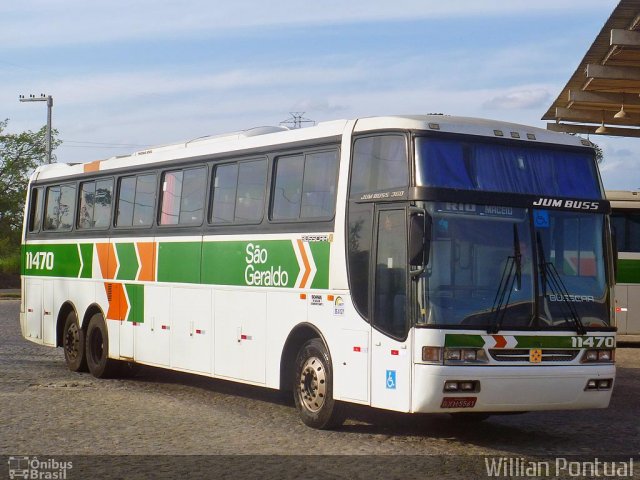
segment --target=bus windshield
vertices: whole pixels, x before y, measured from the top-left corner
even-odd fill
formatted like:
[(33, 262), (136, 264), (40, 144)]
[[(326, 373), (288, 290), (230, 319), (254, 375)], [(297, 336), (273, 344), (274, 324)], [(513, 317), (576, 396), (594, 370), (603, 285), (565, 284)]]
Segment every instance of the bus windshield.
[(427, 203), (427, 211), (432, 219), (429, 262), (415, 283), (419, 324), (434, 326), (464, 326), (496, 332), (501, 329), (543, 329), (547, 328), (580, 329), (584, 327), (608, 326), (610, 320), (607, 305), (608, 293), (603, 252), (603, 216), (570, 212), (542, 211), (505, 206), (441, 203)]
[(487, 191), (555, 196), (590, 199), (601, 199), (602, 195), (593, 155), (590, 151), (563, 150), (538, 146), (530, 146), (435, 138), (419, 137), (416, 141), (416, 185), (421, 186), (451, 188), (475, 191)]

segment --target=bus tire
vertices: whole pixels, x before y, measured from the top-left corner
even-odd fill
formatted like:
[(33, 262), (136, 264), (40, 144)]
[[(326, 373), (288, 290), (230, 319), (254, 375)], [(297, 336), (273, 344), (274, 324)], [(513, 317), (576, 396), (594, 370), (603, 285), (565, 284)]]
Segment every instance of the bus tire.
[(63, 331), (62, 340), (65, 362), (69, 370), (75, 372), (88, 372), (85, 348), (85, 333), (78, 322), (76, 313), (72, 310), (66, 317), (65, 323)]
[(90, 319), (86, 334), (86, 357), (89, 370), (94, 377), (99, 378), (108, 378), (114, 375), (118, 367), (118, 361), (108, 358), (109, 344), (107, 327), (101, 313), (96, 313)]
[(344, 406), (333, 399), (333, 391), (332, 366), (328, 352), (323, 342), (319, 338), (314, 338), (305, 343), (298, 353), (295, 364), (294, 391), (294, 400), (301, 419), (307, 426), (318, 429), (329, 429), (336, 428), (344, 422)]

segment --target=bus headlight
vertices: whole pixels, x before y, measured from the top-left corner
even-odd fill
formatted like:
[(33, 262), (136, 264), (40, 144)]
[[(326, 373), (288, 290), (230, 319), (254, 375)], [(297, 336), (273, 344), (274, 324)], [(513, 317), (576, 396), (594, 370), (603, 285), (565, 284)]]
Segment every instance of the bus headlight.
[(469, 364), (483, 364), (488, 363), (488, 358), (484, 349), (480, 348), (447, 348), (428, 346), (422, 346), (422, 361), (426, 363), (439, 364), (450, 364), (454, 365)]
[(422, 346), (422, 361), (429, 363), (442, 364), (442, 351), (443, 351), (442, 347)]
[(444, 353), (444, 364), (469, 364), (488, 363), (488, 358), (484, 349), (480, 348), (477, 349), (473, 348), (455, 349), (457, 348), (445, 348)]
[(615, 360), (615, 350), (611, 349), (590, 349), (585, 351), (581, 359), (581, 363), (613, 363)]

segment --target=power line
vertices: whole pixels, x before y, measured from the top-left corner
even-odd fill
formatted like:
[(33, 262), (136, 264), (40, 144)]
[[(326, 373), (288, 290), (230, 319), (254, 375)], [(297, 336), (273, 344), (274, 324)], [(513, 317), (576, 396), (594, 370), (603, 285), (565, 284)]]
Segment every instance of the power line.
[(90, 145), (114, 147), (148, 147), (151, 145), (145, 144), (138, 144), (122, 143), (100, 142), (87, 141), (67, 140), (63, 140), (64, 144), (72, 143), (73, 144), (79, 144), (79, 146), (84, 145)]

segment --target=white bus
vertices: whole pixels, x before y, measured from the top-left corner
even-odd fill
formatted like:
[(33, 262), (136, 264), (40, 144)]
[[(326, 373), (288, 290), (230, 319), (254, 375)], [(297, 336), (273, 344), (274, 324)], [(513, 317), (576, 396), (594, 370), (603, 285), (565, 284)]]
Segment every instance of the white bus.
[(640, 335), (640, 191), (607, 191), (606, 194), (612, 209), (611, 220), (618, 253), (615, 292), (615, 310), (618, 335)]
[(607, 202), (589, 141), (510, 123), (444, 116), (393, 116), (334, 121), (303, 129), (264, 128), (141, 151), (128, 156), (76, 165), (55, 164), (38, 168), (30, 180), (24, 227), (21, 328), (25, 339), (63, 348), (68, 368), (102, 377), (113, 375), (128, 361), (292, 392), (302, 421), (313, 428), (332, 428), (343, 422), (347, 402), (398, 411), (452, 413), (478, 419), (500, 412), (608, 407), (614, 381), (615, 328), (612, 301), (613, 267)]

